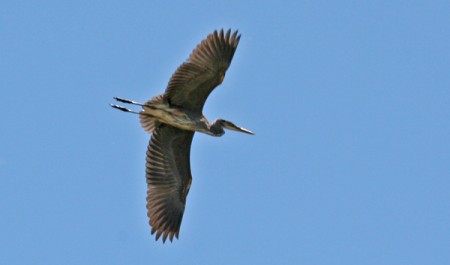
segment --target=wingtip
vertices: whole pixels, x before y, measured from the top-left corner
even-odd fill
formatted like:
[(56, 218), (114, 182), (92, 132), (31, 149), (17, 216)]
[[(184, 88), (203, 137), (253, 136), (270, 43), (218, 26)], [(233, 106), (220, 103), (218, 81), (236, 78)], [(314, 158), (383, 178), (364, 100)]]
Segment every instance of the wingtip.
[(168, 238), (172, 244), (174, 236), (177, 240), (178, 238), (178, 232), (175, 233), (173, 232), (161, 230), (158, 230), (154, 228), (152, 228), (151, 233), (151, 235), (155, 234), (156, 232), (155, 241), (158, 241), (161, 237), (161, 239), (164, 245)]
[[(161, 236), (162, 235), (162, 231), (160, 230), (161, 231), (157, 231), (155, 238), (155, 241), (159, 241), (158, 240)], [(163, 244), (165, 242), (163, 239)]]

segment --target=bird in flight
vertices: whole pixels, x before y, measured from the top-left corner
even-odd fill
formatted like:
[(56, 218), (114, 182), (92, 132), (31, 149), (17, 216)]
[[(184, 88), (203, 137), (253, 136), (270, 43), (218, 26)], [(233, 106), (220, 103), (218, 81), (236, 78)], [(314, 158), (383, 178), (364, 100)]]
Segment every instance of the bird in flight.
[(111, 104), (112, 107), (126, 112), (138, 114), (141, 125), (147, 132), (152, 134), (146, 154), (147, 207), (150, 227), (152, 227), (151, 234), (156, 233), (156, 241), (162, 236), (163, 244), (168, 237), (172, 242), (174, 236), (178, 238), (187, 197), (192, 181), (190, 165), (190, 148), (194, 133), (199, 132), (218, 137), (225, 133), (224, 128), (248, 134), (254, 133), (223, 119), (218, 119), (211, 123), (207, 120), (202, 111), (205, 102), (211, 91), (223, 82), (227, 70), (230, 65), (240, 39), (238, 32), (229, 30), (225, 33), (222, 29), (220, 32), (214, 31), (195, 48), (187, 60), (179, 66), (172, 76), (164, 93), (155, 97), (143, 104), (123, 98), (114, 97), (117, 101), (142, 107), (142, 111), (134, 111), (119, 105)]

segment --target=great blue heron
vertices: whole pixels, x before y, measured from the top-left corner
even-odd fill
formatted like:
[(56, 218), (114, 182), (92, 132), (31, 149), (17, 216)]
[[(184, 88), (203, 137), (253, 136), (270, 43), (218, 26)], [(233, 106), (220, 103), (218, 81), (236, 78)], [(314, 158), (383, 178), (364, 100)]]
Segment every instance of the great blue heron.
[(230, 29), (224, 34), (223, 29), (220, 32), (214, 31), (195, 48), (187, 60), (173, 74), (164, 93), (153, 98), (144, 104), (123, 98), (113, 97), (120, 102), (141, 106), (143, 110), (137, 112), (121, 106), (111, 104), (111, 106), (123, 111), (138, 114), (141, 124), (145, 131), (153, 133), (147, 149), (146, 166), (146, 176), (148, 188), (147, 195), (147, 204), (149, 223), (152, 228), (151, 234), (156, 233), (156, 241), (162, 236), (163, 243), (169, 237), (171, 242), (174, 236), (178, 238), (181, 223), (185, 207), (186, 199), (192, 180), (190, 165), (190, 147), (195, 131), (214, 136), (222, 136), (225, 128), (249, 134), (253, 133), (230, 122), (219, 118), (210, 124), (202, 112), (203, 106), (210, 92), (221, 83), (230, 64), (240, 39), (237, 30), (232, 35)]

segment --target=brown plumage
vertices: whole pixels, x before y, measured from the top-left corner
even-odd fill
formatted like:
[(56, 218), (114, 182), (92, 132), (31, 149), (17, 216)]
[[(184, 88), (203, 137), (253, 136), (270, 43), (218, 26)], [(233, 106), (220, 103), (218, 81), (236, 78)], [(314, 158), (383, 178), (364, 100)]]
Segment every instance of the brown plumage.
[(224, 132), (224, 128), (251, 134), (253, 133), (230, 122), (220, 119), (210, 124), (201, 112), (208, 96), (214, 88), (221, 84), (232, 59), (240, 39), (236, 30), (232, 35), (230, 29), (226, 33), (222, 30), (219, 32), (215, 31), (199, 44), (184, 63), (180, 65), (172, 76), (164, 94), (155, 97), (144, 104), (121, 98), (115, 98), (121, 102), (142, 106), (143, 110), (138, 113), (118, 105), (111, 106), (124, 111), (139, 114), (141, 125), (148, 132), (153, 134), (148, 146), (146, 164), (146, 176), (148, 188), (147, 197), (148, 216), (152, 234), (156, 233), (156, 241), (161, 237), (164, 243), (168, 237), (172, 241), (174, 237), (178, 237), (187, 197), (192, 180), (190, 165), (190, 148), (195, 131), (202, 132), (214, 136), (221, 136)]

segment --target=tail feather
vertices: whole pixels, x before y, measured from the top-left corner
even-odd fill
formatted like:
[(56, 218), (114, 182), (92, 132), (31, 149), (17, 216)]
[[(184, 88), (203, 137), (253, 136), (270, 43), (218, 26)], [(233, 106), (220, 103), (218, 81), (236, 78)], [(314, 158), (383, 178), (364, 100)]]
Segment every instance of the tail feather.
[(155, 119), (152, 117), (148, 115), (146, 115), (141, 112), (139, 115), (140, 121), (142, 127), (146, 132), (151, 133), (159, 126), (159, 122)]
[[(143, 111), (142, 110), (139, 114), (140, 122), (142, 127), (146, 132), (151, 133), (160, 125), (160, 122), (153, 117), (149, 115)], [(158, 95), (145, 103), (143, 108), (146, 109), (145, 105), (151, 105), (157, 103), (162, 103), (163, 101), (163, 95)]]

